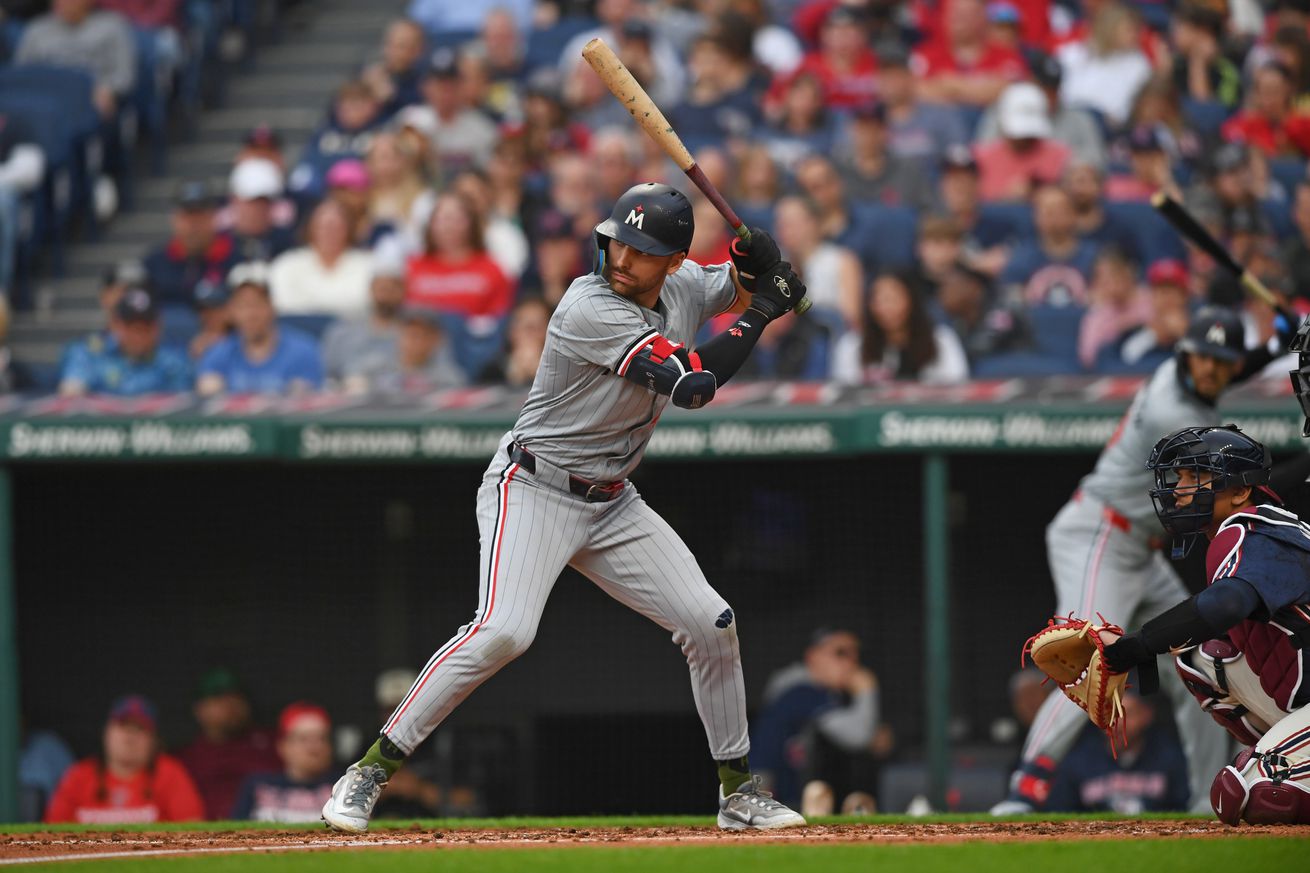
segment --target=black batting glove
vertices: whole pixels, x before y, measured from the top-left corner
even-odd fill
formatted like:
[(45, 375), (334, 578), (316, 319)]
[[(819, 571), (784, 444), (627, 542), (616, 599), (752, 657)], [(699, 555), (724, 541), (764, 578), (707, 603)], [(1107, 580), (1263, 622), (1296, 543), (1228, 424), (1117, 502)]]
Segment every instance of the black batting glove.
[(739, 237), (735, 238), (730, 245), (730, 255), (742, 285), (747, 291), (754, 292), (756, 287), (758, 278), (776, 267), (781, 262), (781, 254), (777, 244), (767, 232), (758, 228), (750, 228), (750, 238), (748, 242)]
[(770, 321), (792, 310), (806, 294), (806, 288), (792, 268), (790, 262), (780, 261), (774, 268), (760, 275), (749, 308), (758, 311)]

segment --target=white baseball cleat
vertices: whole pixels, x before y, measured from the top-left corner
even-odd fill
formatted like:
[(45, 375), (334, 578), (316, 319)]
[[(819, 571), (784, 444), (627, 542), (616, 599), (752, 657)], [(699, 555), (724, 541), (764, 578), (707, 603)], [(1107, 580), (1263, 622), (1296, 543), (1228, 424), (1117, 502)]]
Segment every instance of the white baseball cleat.
[(721, 786), (717, 824), (722, 829), (769, 829), (801, 826), (807, 824), (803, 817), (772, 797), (771, 793), (760, 789), (761, 776), (754, 775), (733, 793), (725, 797)]
[(329, 828), (342, 832), (360, 834), (368, 830), (370, 816), (377, 801), (387, 782), (387, 774), (384, 768), (378, 765), (355, 765), (350, 766), (334, 786), (331, 796), (322, 808), (322, 819)]
[(1007, 798), (995, 804), (989, 811), (989, 815), (999, 817), (1032, 813), (1035, 811), (1033, 805), (1022, 800), (1013, 799)]

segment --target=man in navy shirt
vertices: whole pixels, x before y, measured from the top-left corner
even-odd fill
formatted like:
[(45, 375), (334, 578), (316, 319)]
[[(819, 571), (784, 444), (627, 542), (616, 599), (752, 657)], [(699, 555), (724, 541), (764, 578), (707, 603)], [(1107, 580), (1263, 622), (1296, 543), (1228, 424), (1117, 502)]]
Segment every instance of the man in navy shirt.
[(219, 341), (204, 352), (197, 367), (197, 391), (202, 394), (228, 393), (294, 393), (317, 389), (322, 386), (324, 375), (318, 344), (311, 336), (295, 329), (278, 325), (269, 290), (267, 264), (253, 262), (235, 267), (228, 280), (232, 290), (228, 305), (235, 333)]
[(802, 660), (771, 675), (765, 691), (765, 706), (753, 722), (751, 741), (752, 764), (784, 803), (799, 803), (804, 780), (827, 777), (830, 782), (834, 774), (819, 772), (815, 745), (823, 740), (849, 755), (868, 753), (878, 726), (878, 689), (875, 674), (859, 663), (859, 640), (851, 631), (823, 628), (815, 632)]
[(999, 278), (1001, 285), (1018, 287), (1024, 303), (1030, 305), (1044, 303), (1059, 306), (1073, 304), (1086, 305), (1089, 281), (1097, 250), (1096, 245), (1077, 236), (1072, 202), (1067, 192), (1054, 184), (1039, 188), (1034, 197), (1034, 222), (1036, 226), (1036, 237), (1016, 244)]
[(1133, 691), (1123, 695), (1125, 744), (1114, 756), (1104, 733), (1090, 727), (1085, 730), (1074, 747), (1059, 765), (1044, 810), (1051, 812), (1112, 812), (1127, 815), (1137, 815), (1143, 812), (1187, 810), (1190, 792), (1187, 764), (1177, 739), (1155, 723), (1156, 710)]
[(190, 308), (193, 304), (195, 287), (203, 280), (220, 282), (237, 260), (232, 236), (217, 231), (216, 218), (220, 199), (205, 181), (186, 181), (179, 187), (171, 219), (172, 237), (168, 242), (152, 250), (144, 260), (150, 288), (161, 306)]
[(321, 807), (330, 795), (333, 786), (331, 724), (327, 713), (322, 707), (306, 702), (296, 702), (286, 707), (280, 716), (277, 748), (284, 765), (283, 772), (251, 775), (241, 788), (231, 814), (231, 819), (286, 822), (313, 822), (319, 819)]
[(161, 323), (159, 312), (151, 295), (140, 286), (128, 288), (115, 305), (110, 316), (108, 335), (95, 334), (70, 346), (65, 352), (58, 391), (67, 397), (92, 393), (126, 395), (186, 391), (190, 389), (192, 376), (189, 361), (181, 351), (160, 347)]

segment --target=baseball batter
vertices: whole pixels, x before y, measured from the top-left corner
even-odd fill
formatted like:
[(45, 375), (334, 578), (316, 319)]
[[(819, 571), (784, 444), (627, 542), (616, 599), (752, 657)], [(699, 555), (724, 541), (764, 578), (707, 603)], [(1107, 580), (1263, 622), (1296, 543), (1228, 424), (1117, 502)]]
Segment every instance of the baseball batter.
[[(476, 508), (481, 544), (480, 601), (472, 619), (433, 655), (366, 755), (342, 775), (323, 810), (323, 820), (337, 831), (364, 832), (380, 792), (405, 759), (476, 687), (529, 647), (553, 585), (565, 566), (573, 566), (611, 596), (669, 630), (688, 661), (695, 700), (720, 777), (718, 824), (724, 828), (775, 828), (804, 824), (803, 818), (762, 791), (749, 769), (746, 706), (734, 610), (712, 588), (681, 538), (646, 504), (627, 478), (639, 464), (656, 423), (669, 402), (691, 410), (705, 405), (742, 364), (768, 322), (792, 310), (806, 290), (767, 234), (755, 230), (749, 244), (733, 246), (733, 264), (705, 268), (685, 259), (693, 236), (692, 206), (685, 196), (665, 184), (646, 183), (628, 190), (596, 230), (599, 269), (572, 282), (551, 319), (539, 370), (517, 423), (503, 438), (478, 490)], [(731, 328), (691, 351), (690, 344), (701, 324), (727, 310), (741, 314)]]
[(1204, 713), (1208, 713), (1244, 747), (1231, 765), (1218, 767), (1209, 787), (1209, 801), (1218, 818), (1229, 824), (1310, 824), (1310, 685), (1304, 681), (1310, 658), (1310, 526), (1282, 507), (1277, 493), (1270, 489), (1271, 463), (1268, 449), (1233, 426), (1210, 428), (1185, 428), (1159, 441), (1149, 458), (1156, 486), (1152, 494), (1162, 524), (1178, 540), (1208, 539), (1206, 569), (1208, 588), (1176, 603), (1125, 636), (1102, 630), (1105, 666), (1119, 674), (1179, 648), (1177, 670)]
[[(1093, 469), (1047, 528), (1048, 559), (1057, 597), (1056, 615), (1098, 616), (1127, 625), (1156, 614), (1187, 596), (1187, 590), (1160, 548), (1162, 531), (1149, 495), (1153, 479), (1142, 461), (1161, 437), (1184, 426), (1220, 424), (1216, 404), (1222, 392), (1236, 380), (1259, 372), (1273, 357), (1266, 348), (1247, 352), (1242, 321), (1237, 313), (1208, 306), (1197, 312), (1174, 358), (1161, 365), (1140, 390)], [(1077, 706), (1060, 694), (1051, 694), (1041, 707), (1026, 740), (1020, 767), (1011, 777), (1009, 796), (991, 810), (998, 815), (1031, 812), (1044, 804), (1055, 768), (1074, 743), (1087, 721)], [(1204, 806), (1204, 788), (1228, 757), (1228, 741), (1192, 703), (1186, 689), (1170, 670), (1165, 672), (1164, 690), (1169, 693), (1189, 764), (1193, 804)]]

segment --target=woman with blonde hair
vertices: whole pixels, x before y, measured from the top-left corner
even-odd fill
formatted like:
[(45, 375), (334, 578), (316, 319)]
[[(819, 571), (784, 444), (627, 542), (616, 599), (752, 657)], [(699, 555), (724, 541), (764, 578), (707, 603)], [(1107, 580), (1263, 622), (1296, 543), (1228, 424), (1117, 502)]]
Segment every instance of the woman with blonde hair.
[(1071, 105), (1079, 105), (1095, 110), (1105, 117), (1110, 126), (1117, 128), (1126, 121), (1137, 92), (1152, 76), (1152, 65), (1141, 48), (1140, 31), (1142, 24), (1136, 10), (1117, 2), (1108, 2), (1100, 6), (1093, 14), (1086, 40), (1069, 43), (1058, 50), (1057, 56), (1064, 70), (1060, 93), (1061, 101)]
[(367, 155), (366, 161), (371, 180), (368, 208), (369, 221), (374, 226), (389, 225), (414, 248), (418, 249), (424, 217), (430, 213), (436, 195), (424, 178), (420, 155), (410, 140), (392, 132), (384, 132), (375, 137)]

